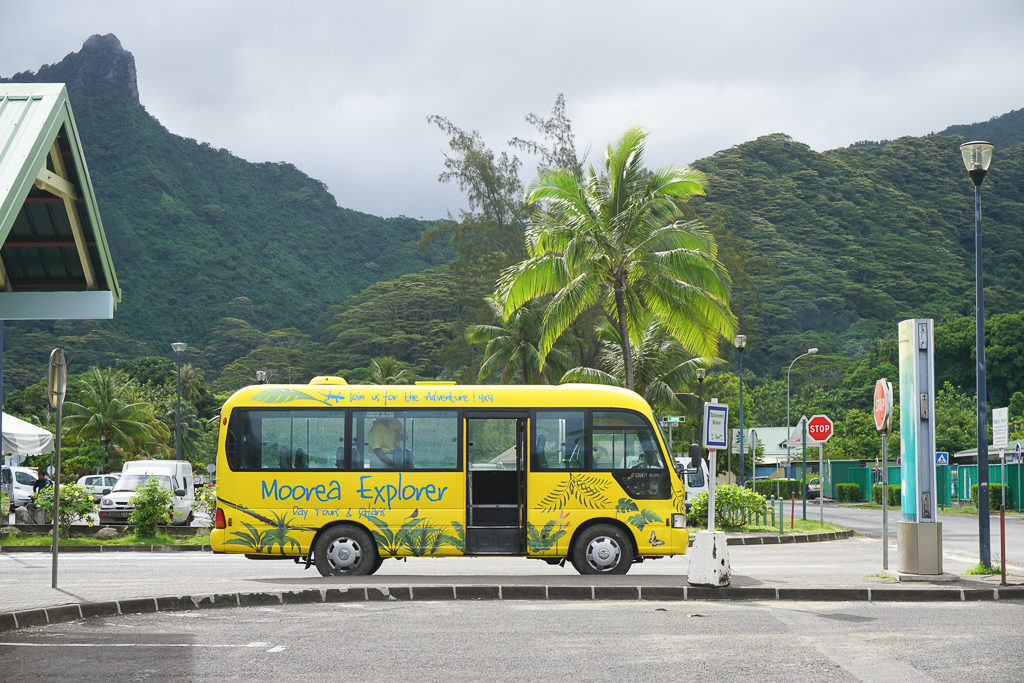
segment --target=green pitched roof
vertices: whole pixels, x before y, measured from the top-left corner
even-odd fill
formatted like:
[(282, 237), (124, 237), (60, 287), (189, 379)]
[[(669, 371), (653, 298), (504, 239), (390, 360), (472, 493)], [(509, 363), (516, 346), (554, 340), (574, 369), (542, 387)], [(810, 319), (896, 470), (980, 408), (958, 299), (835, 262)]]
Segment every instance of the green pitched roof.
[(69, 99), (64, 84), (0, 84), (0, 319), (110, 318), (121, 295)]

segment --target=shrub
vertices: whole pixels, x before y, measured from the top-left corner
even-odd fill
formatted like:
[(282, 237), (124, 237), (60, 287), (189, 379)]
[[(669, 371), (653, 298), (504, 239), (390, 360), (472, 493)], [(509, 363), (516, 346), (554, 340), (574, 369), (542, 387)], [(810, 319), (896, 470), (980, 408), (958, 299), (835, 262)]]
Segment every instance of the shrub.
[[(901, 505), (901, 485), (897, 484), (890, 484), (888, 487), (888, 505), (891, 507), (897, 507)], [(872, 488), (872, 497), (874, 502), (878, 504), (882, 504), (882, 496), (883, 484), (875, 484)]]
[[(989, 483), (989, 511), (998, 510), (1002, 502), (1002, 483)], [(978, 485), (974, 484), (971, 488), (971, 497), (974, 507), (978, 509)], [(1009, 503), (1009, 495), (1007, 495), (1007, 503)]]
[(209, 518), (209, 522), (212, 526), (216, 505), (216, 486), (213, 484), (209, 484), (201, 488), (196, 489), (194, 502), (191, 507), (194, 512), (206, 514)]
[(837, 502), (861, 502), (862, 499), (860, 487), (857, 483), (841, 483), (835, 485)]
[(133, 527), (136, 536), (142, 538), (153, 538), (156, 534), (156, 526), (170, 523), (172, 504), (172, 495), (170, 491), (162, 486), (156, 477), (150, 477), (146, 482), (139, 486), (129, 500), (129, 505), (133, 507), (129, 517), (129, 524)]
[(790, 499), (793, 495), (800, 499), (801, 495), (800, 482), (794, 479), (782, 479), (770, 480), (758, 480), (756, 483), (756, 492), (766, 497), (770, 497), (777, 496), (786, 499)]
[[(76, 521), (88, 519), (91, 527), (92, 519), (88, 516), (95, 511), (95, 504), (91, 495), (81, 487), (76, 484), (64, 484), (60, 486), (58, 528), (60, 537), (68, 538), (70, 527)], [(37, 493), (35, 499), (36, 506), (43, 510), (49, 519), (53, 519), (54, 497), (54, 486), (47, 486)]]
[[(764, 497), (747, 489), (731, 484), (718, 485), (715, 490), (716, 508), (716, 528), (729, 529), (739, 528), (744, 525), (744, 518), (754, 514), (764, 514), (768, 508), (766, 501)], [(708, 504), (708, 495), (706, 491), (694, 496), (688, 517), (692, 523), (700, 523), (707, 524)], [(727, 511), (734, 514), (726, 515)]]

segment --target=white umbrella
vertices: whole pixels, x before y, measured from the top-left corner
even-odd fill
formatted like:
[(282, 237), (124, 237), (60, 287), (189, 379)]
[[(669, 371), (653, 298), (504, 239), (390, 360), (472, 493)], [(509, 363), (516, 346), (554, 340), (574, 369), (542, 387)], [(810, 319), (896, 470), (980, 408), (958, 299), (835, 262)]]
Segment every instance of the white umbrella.
[(26, 456), (52, 452), (54, 448), (54, 436), (48, 431), (4, 412), (2, 416), (2, 447), (3, 453), (9, 453), (13, 455), (14, 464), (22, 462)]

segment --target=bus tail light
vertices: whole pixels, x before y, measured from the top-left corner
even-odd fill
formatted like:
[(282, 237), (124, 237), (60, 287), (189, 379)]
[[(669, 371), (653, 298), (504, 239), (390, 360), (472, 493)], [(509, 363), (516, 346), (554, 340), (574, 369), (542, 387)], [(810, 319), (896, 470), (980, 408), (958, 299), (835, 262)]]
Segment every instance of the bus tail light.
[(225, 517), (224, 513), (222, 509), (218, 507), (215, 512), (215, 529), (225, 529), (226, 527)]
[(685, 514), (677, 513), (672, 514), (671, 524), (672, 528), (686, 528), (687, 522)]

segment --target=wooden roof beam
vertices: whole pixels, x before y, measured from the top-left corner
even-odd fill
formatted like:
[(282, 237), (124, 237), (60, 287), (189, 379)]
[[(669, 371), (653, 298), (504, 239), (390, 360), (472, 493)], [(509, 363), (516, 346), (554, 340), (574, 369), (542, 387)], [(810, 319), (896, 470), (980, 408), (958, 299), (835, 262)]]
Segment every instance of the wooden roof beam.
[(88, 248), (84, 230), (79, 219), (75, 204), (76, 197), (73, 184), (66, 180), (66, 171), (63, 157), (59, 145), (59, 141), (55, 139), (48, 156), (54, 169), (53, 174), (44, 166), (37, 176), (35, 185), (60, 197), (63, 201), (72, 232), (88, 290), (97, 290), (96, 278)]

